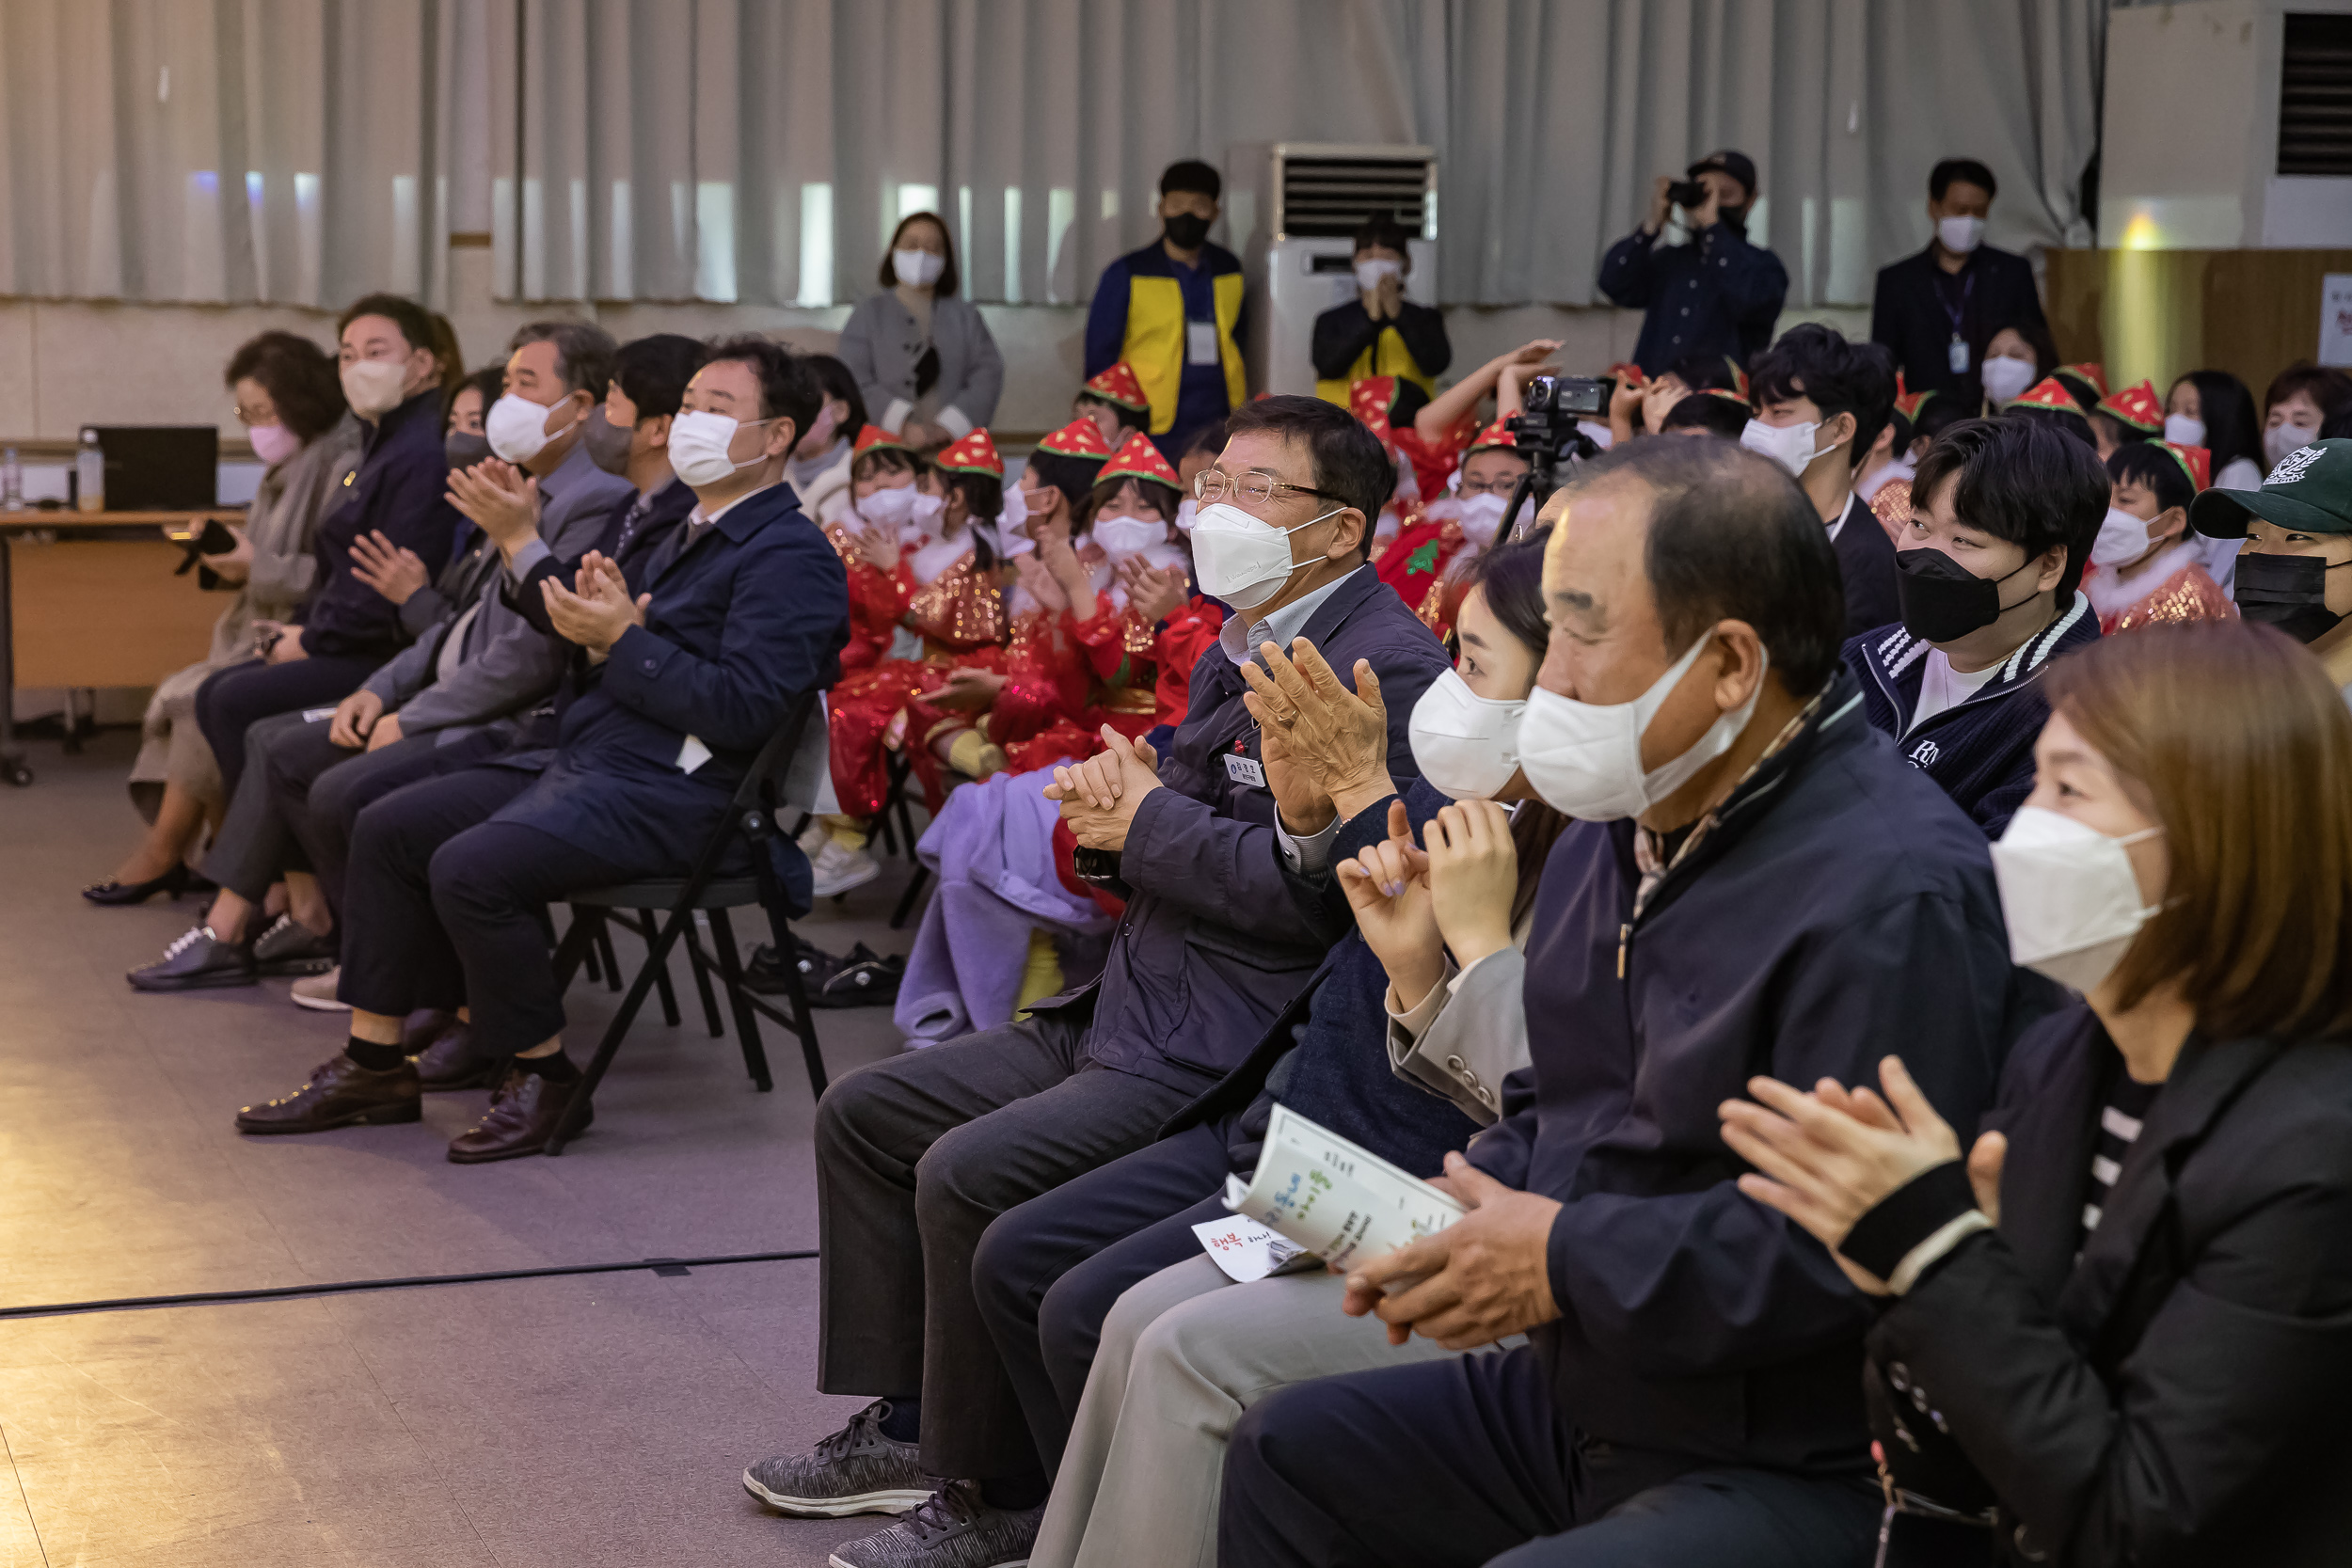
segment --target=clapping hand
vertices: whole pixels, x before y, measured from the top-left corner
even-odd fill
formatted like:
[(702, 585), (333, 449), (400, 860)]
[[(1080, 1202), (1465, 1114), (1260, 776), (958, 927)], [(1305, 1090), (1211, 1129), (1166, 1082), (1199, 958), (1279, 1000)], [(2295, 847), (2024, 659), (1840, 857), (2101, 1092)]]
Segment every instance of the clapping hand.
[(1289, 657), (1272, 641), (1260, 644), (1265, 669), (1253, 660), (1240, 667), (1248, 688), (1243, 700), (1264, 735), (1280, 730), (1285, 759), (1298, 767), (1331, 801), (1343, 817), (1352, 816), (1396, 791), (1385, 767), (1389, 721), (1376, 675), (1368, 660), (1359, 659), (1355, 665), (1356, 689), (1350, 692), (1310, 641), (1295, 639)]
[(1409, 1013), (1444, 977), (1442, 940), (1432, 904), (1428, 856), (1413, 842), (1407, 812), (1402, 799), (1389, 805), (1389, 839), (1371, 845), (1338, 865), (1339, 880), (1356, 916), (1358, 928), (1387, 972), (1400, 1009)]
[(1005, 675), (984, 669), (960, 668), (951, 671), (947, 682), (926, 695), (925, 701), (936, 707), (953, 711), (977, 711), (990, 707), (1007, 681)]
[(1387, 1324), (1390, 1343), (1402, 1346), (1414, 1331), (1454, 1352), (1472, 1349), (1555, 1320), (1561, 1315), (1549, 1281), (1549, 1246), (1552, 1225), (1562, 1206), (1558, 1201), (1507, 1186), (1471, 1165), (1460, 1153), (1446, 1155), (1444, 1185), (1470, 1212), (1446, 1228), (1355, 1267), (1347, 1276), (1343, 1310), (1352, 1316), (1376, 1315)]
[(852, 535), (865, 562), (884, 573), (894, 571), (900, 559), (900, 542), (898, 530), (888, 525), (873, 523), (864, 523), (851, 530)]
[(402, 605), (428, 584), (429, 574), (420, 556), (405, 546), (397, 546), (379, 530), (355, 538), (351, 547), (352, 572), (355, 578), (376, 592), (394, 606)]
[(1423, 831), (1428, 880), (1435, 921), (1457, 964), (1465, 970), (1485, 957), (1512, 945), (1510, 912), (1518, 883), (1517, 847), (1511, 833), (1509, 810), (1492, 800), (1470, 799), (1442, 807)]
[[(1835, 1252), (1862, 1214), (1918, 1175), (1960, 1157), (1960, 1140), (1927, 1100), (1898, 1057), (1889, 1055), (1880, 1063), (1883, 1097), (1864, 1085), (1850, 1090), (1824, 1077), (1810, 1095), (1770, 1077), (1753, 1077), (1747, 1085), (1754, 1101), (1725, 1101), (1719, 1108), (1725, 1145), (1756, 1169), (1738, 1179), (1742, 1194), (1787, 1215)], [(2006, 1146), (1999, 1133), (1988, 1133), (1970, 1158), (1970, 1174), (1981, 1199), (1990, 1196), (1997, 1213), (1997, 1176)], [(1840, 1268), (1865, 1292), (1885, 1294), (1885, 1283), (1839, 1256)]]
[(1107, 723), (1100, 731), (1106, 750), (1079, 763), (1056, 767), (1054, 781), (1041, 791), (1046, 799), (1059, 803), (1061, 818), (1069, 823), (1080, 847), (1101, 850), (1121, 851), (1137, 807), (1151, 791), (1159, 787), (1156, 754), (1147, 742), (1130, 740)]
[(482, 529), (510, 560), (522, 546), (539, 535), (540, 499), (537, 480), (495, 457), (467, 468), (451, 468), (447, 477), (447, 497), (453, 507)]
[(1115, 569), (1118, 580), (1128, 595), (1129, 607), (1145, 624), (1155, 624), (1184, 606), (1188, 596), (1189, 578), (1182, 564), (1156, 569), (1138, 556), (1119, 562)]
[(643, 626), (651, 594), (640, 594), (632, 603), (621, 569), (599, 552), (591, 551), (583, 560), (573, 590), (566, 590), (554, 576), (541, 579), (541, 588), (549, 616), (558, 633), (601, 658), (631, 626)]

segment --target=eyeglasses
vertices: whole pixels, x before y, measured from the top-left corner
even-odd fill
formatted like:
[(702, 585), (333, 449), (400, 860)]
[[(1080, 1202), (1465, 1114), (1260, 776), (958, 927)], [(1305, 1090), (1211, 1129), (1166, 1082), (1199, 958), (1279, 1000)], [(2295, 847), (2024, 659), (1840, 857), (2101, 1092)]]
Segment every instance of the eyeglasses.
[(1472, 481), (1465, 479), (1457, 485), (1457, 494), (1463, 497), (1488, 494), (1508, 497), (1517, 486), (1518, 479), (1514, 477), (1489, 481)]
[(1346, 504), (1344, 499), (1312, 487), (1279, 482), (1261, 472), (1250, 472), (1235, 477), (1211, 467), (1197, 474), (1193, 486), (1195, 498), (1202, 506), (1229, 499), (1237, 503), (1266, 504), (1279, 493), (1308, 494)]

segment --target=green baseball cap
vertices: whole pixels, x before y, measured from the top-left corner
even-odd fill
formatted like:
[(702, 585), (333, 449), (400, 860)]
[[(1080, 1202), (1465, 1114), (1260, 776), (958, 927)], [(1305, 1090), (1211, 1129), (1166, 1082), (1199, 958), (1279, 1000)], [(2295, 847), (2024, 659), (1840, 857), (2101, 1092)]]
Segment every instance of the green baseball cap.
[(2280, 460), (2257, 490), (2208, 489), (2196, 497), (2189, 511), (2190, 525), (2201, 533), (2215, 538), (2244, 538), (2249, 532), (2249, 517), (2257, 517), (2281, 528), (2308, 533), (2352, 534), (2352, 438), (2332, 438), (2296, 449)]

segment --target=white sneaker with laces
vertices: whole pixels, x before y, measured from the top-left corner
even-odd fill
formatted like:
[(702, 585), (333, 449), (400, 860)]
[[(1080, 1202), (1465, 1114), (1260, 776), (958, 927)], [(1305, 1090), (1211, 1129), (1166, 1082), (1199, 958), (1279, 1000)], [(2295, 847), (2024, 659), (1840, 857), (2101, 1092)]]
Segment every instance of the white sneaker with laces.
[(294, 981), (290, 990), (290, 999), (298, 1006), (321, 1012), (350, 1012), (352, 1007), (337, 999), (340, 965), (322, 974), (303, 977)]
[(813, 897), (822, 899), (845, 893), (877, 879), (882, 871), (879, 864), (866, 850), (850, 848), (837, 840), (829, 840), (814, 859), (812, 867), (814, 878)]

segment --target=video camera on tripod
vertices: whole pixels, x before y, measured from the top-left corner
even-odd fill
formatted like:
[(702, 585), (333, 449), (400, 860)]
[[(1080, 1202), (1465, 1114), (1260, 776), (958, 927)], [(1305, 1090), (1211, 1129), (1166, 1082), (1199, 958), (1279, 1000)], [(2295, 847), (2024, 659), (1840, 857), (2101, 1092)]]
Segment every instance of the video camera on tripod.
[(1578, 427), (1581, 420), (1606, 420), (1612, 384), (1607, 380), (1546, 374), (1533, 377), (1527, 385), (1520, 413), (1510, 420), (1515, 451), (1530, 461), (1530, 470), (1515, 487), (1500, 526), (1499, 538), (1516, 538), (1522, 502), (1533, 501), (1527, 514), (1531, 520), (1556, 488), (1564, 467), (1599, 455), (1599, 447)]

